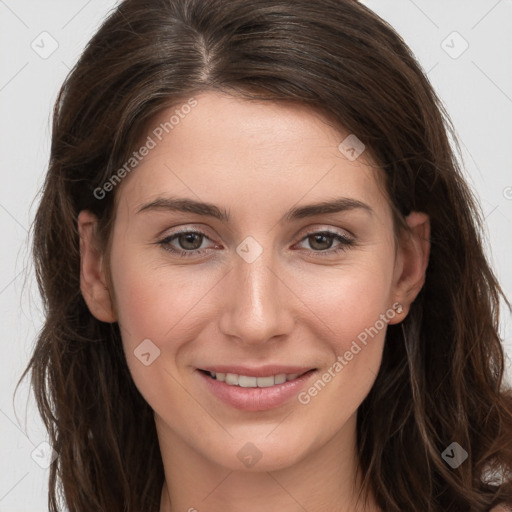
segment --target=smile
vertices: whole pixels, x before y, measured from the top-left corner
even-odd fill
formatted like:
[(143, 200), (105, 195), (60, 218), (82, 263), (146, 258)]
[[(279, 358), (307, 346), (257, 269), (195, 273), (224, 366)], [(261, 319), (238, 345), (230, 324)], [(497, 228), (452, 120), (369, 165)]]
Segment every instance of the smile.
[(317, 370), (297, 367), (269, 366), (257, 369), (244, 367), (234, 367), (220, 366), (207, 369), (197, 369), (197, 375), (199, 375), (207, 393), (212, 395), (225, 404), (236, 409), (255, 412), (273, 409), (284, 405), (297, 395), (317, 373)]
[(262, 388), (269, 387), (297, 379), (301, 375), (297, 373), (289, 374), (282, 373), (274, 375), (259, 377), (235, 374), (233, 373), (224, 373), (208, 372), (210, 376), (218, 381), (223, 382), (231, 386), (237, 386), (247, 388)]

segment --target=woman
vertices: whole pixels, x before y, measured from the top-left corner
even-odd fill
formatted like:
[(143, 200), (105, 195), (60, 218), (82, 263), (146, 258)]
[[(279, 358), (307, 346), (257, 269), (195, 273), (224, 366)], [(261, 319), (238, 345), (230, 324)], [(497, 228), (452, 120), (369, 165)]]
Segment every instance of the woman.
[(389, 26), (364, 6), (352, 1), (125, 0), (112, 13), (89, 44), (63, 86), (55, 107), (50, 166), (34, 227), (34, 254), (39, 285), (46, 304), (46, 321), (29, 366), (40, 410), (58, 456), (50, 471), (49, 509), (58, 511), (60, 495), (70, 511), (282, 510), (287, 511), (497, 511), (512, 503), (512, 394), (503, 384), (503, 351), (497, 330), (500, 289), (482, 251), (479, 214), (448, 141), (451, 128), (443, 108), (407, 46)]

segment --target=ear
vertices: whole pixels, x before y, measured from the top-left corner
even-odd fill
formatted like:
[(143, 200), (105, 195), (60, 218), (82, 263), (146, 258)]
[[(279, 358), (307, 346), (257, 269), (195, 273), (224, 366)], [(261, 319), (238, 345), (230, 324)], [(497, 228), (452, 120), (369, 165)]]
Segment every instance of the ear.
[(393, 324), (402, 321), (407, 315), (413, 302), (424, 285), (430, 252), (430, 219), (425, 213), (413, 212), (406, 219), (409, 230), (400, 236), (398, 252), (395, 265), (393, 288), (393, 299), (397, 313), (389, 323)]
[(96, 216), (87, 210), (82, 210), (78, 217), (78, 230), (80, 238), (80, 254), (81, 258), (80, 271), (80, 285), (81, 291), (90, 311), (98, 320), (111, 323), (117, 320), (109, 290), (104, 265), (104, 254), (99, 250), (97, 240), (97, 220)]

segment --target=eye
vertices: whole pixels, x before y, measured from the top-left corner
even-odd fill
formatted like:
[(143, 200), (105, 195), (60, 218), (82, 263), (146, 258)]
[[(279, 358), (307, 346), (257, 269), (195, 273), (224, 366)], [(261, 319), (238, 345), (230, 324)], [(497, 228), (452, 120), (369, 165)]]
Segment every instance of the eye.
[[(197, 254), (201, 254), (205, 251), (202, 245), (203, 241), (208, 238), (205, 234), (199, 231), (184, 230), (171, 235), (158, 242), (165, 250), (183, 256), (192, 256)], [(178, 246), (172, 244), (176, 242)]]
[[(326, 231), (310, 232), (300, 241), (302, 242), (307, 241), (313, 249), (308, 251), (310, 253), (318, 254), (322, 256), (335, 254), (346, 250), (355, 243), (354, 239), (340, 233), (327, 230)], [(331, 249), (334, 241), (338, 241), (338, 245), (336, 245), (334, 249)]]
[[(342, 233), (326, 230), (307, 233), (299, 243), (308, 242), (312, 250), (306, 250), (310, 254), (325, 256), (336, 254), (347, 249), (355, 244), (355, 240)], [(172, 234), (156, 243), (160, 245), (166, 250), (174, 254), (185, 257), (204, 254), (206, 251), (206, 247), (202, 245), (204, 241), (209, 239), (206, 234), (200, 231), (192, 230), (184, 230)], [(333, 249), (332, 247), (334, 242), (339, 242)], [(214, 248), (219, 248), (219, 245), (215, 245)]]

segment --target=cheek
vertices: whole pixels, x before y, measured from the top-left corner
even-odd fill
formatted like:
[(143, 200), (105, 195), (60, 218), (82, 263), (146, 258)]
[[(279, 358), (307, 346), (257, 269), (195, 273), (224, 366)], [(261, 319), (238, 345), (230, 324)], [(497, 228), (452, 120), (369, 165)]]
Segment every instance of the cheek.
[[(307, 280), (301, 284), (302, 293), (318, 320), (316, 323), (321, 332), (323, 332), (337, 353), (344, 352), (357, 337), (378, 322), (378, 327), (383, 331), (380, 319), (390, 310), (391, 304), (390, 300), (392, 289), (392, 269), (391, 260), (380, 259), (376, 258), (365, 262), (361, 261), (356, 264), (340, 269), (335, 272), (319, 273), (314, 281)], [(311, 288), (311, 282), (315, 282), (315, 287)]]
[(151, 264), (140, 257), (118, 258), (119, 263), (112, 269), (112, 278), (115, 291), (118, 320), (128, 367), (135, 385), (148, 403), (157, 410), (164, 408), (171, 402), (178, 408), (186, 408), (191, 406), (178, 383), (177, 370), (179, 366), (179, 358), (191, 334), (189, 316), (201, 311), (200, 297), (204, 295), (204, 281), (184, 279), (181, 274)]
[(115, 291), (117, 312), (124, 343), (132, 348), (144, 339), (150, 338), (159, 346), (165, 338), (176, 338), (176, 334), (187, 324), (187, 314), (194, 308), (194, 314), (202, 308), (201, 302), (205, 295), (205, 290), (210, 287), (205, 279), (196, 279), (194, 272), (177, 271), (170, 266), (162, 265), (161, 261), (156, 263), (154, 258), (145, 258), (142, 250), (139, 255), (132, 249), (132, 257), (118, 258), (119, 263), (113, 267), (112, 276)]
[[(355, 412), (372, 387), (380, 367), (387, 326), (389, 322), (395, 315), (391, 300), (393, 278), (394, 252), (384, 249), (377, 255), (353, 259), (354, 263), (333, 272), (318, 274), (314, 293), (310, 292), (307, 300), (313, 313), (309, 318), (316, 318), (310, 326), (312, 339), (323, 340), (324, 348), (330, 353), (319, 373), (318, 379), (298, 397), (300, 403), (306, 406), (304, 412), (311, 422), (319, 414), (326, 414), (330, 417), (333, 430), (342, 424)], [(304, 281), (302, 291), (306, 294), (307, 282), (312, 283), (310, 279)]]
[(384, 273), (358, 272), (354, 271), (351, 276), (339, 280), (339, 286), (332, 286), (319, 295), (314, 303), (316, 315), (319, 319), (313, 327), (317, 338), (319, 331), (323, 333), (324, 346), (330, 354), (323, 367), (319, 368), (318, 378), (298, 395), (298, 401), (304, 407), (301, 413), (306, 424), (315, 422), (320, 417), (325, 418), (324, 430), (321, 438), (326, 439), (335, 434), (340, 427), (355, 413), (373, 386), (380, 367), (387, 326), (395, 314), (388, 301), (390, 288), (390, 281)]

